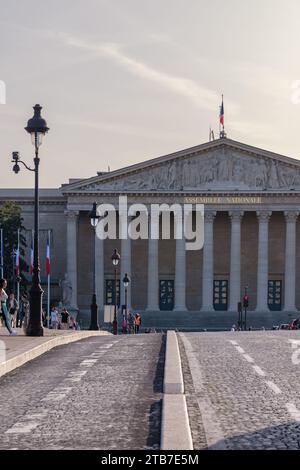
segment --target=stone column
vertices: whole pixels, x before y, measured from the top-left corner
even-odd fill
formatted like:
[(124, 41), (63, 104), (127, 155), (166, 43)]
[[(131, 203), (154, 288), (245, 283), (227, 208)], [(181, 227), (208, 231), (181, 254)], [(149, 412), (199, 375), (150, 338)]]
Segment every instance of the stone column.
[(95, 230), (95, 289), (96, 297), (98, 308), (98, 312), (102, 312), (104, 309), (104, 240), (97, 237), (97, 233)]
[(284, 311), (296, 311), (295, 300), (295, 291), (296, 285), (295, 281), (296, 271), (296, 223), (299, 212), (293, 211), (288, 211), (284, 213), (286, 222), (286, 231), (285, 254), (285, 274), (284, 287), (285, 285), (284, 294)]
[(176, 248), (175, 271), (175, 281), (174, 286), (175, 294), (175, 298), (174, 311), (186, 311), (186, 248), (185, 244), (186, 244), (183, 227), (183, 220), (181, 212), (180, 215), (174, 214), (174, 230), (176, 241)]
[(268, 295), (268, 231), (269, 219), (272, 212), (266, 211), (257, 211), (257, 215), (259, 223), (258, 232), (258, 254), (257, 277), (257, 300), (256, 311), (268, 311), (268, 305), (267, 301)]
[(243, 211), (233, 211), (228, 213), (231, 219), (231, 241), (230, 264), (230, 288), (229, 292), (230, 298), (230, 302), (229, 311), (237, 311), (237, 304), (241, 299), (241, 220), (243, 216)]
[(203, 248), (202, 287), (202, 311), (213, 311), (213, 291), (214, 269), (214, 246), (213, 227), (214, 219), (216, 215), (216, 212), (204, 212), (204, 244)]
[(149, 222), (148, 255), (148, 269), (147, 292), (147, 311), (159, 311), (159, 267), (158, 260), (159, 238), (159, 219), (151, 219), (151, 215), (149, 215)]
[(77, 242), (78, 222), (78, 218), (79, 212), (70, 210), (66, 212), (67, 216), (67, 271), (68, 279), (72, 287), (72, 292), (70, 306), (70, 310), (78, 310), (77, 293)]

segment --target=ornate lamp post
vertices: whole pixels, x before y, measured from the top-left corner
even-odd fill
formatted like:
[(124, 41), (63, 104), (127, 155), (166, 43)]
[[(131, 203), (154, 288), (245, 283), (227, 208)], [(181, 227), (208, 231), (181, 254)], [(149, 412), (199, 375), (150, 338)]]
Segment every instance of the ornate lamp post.
[(127, 308), (127, 290), (130, 282), (130, 278), (128, 276), (126, 272), (125, 275), (123, 279), (123, 283), (125, 290), (125, 312), (126, 322), (127, 320), (128, 315)]
[[(91, 313), (90, 330), (99, 330), (98, 319), (98, 307), (96, 301), (96, 291), (95, 270), (95, 257), (94, 255), (93, 270), (93, 292), (91, 306), (90, 305)], [(94, 233), (96, 230), (96, 228), (99, 220), (99, 216), (97, 214), (97, 205), (94, 201), (92, 209), (89, 214), (91, 224), (94, 229)], [(96, 241), (94, 235), (94, 248), (95, 246)]]
[(121, 257), (116, 248), (114, 251), (111, 257), (114, 268), (115, 274), (115, 307), (114, 311), (113, 330), (113, 334), (116, 335), (117, 335), (118, 331), (117, 312), (117, 267), (119, 263)]
[(244, 316), (245, 314), (244, 323), (244, 328), (246, 332), (247, 326), (247, 311), (249, 304), (248, 287), (250, 286), (246, 285), (245, 284), (244, 291), (243, 303), (244, 311)]
[(35, 149), (34, 167), (33, 169), (27, 166), (24, 162), (19, 159), (19, 152), (13, 152), (12, 156), (14, 164), (13, 171), (17, 174), (20, 170), (19, 162), (23, 164), (25, 168), (35, 173), (34, 207), (34, 253), (33, 266), (32, 285), (30, 291), (30, 313), (26, 333), (29, 336), (43, 336), (42, 317), (42, 296), (43, 292), (40, 283), (39, 247), (39, 165), (40, 161), (39, 156), (39, 148), (42, 143), (43, 138), (49, 129), (46, 122), (41, 116), (41, 111), (42, 107), (38, 104), (33, 107), (34, 111), (34, 116), (29, 120), (25, 129), (31, 136), (32, 143)]

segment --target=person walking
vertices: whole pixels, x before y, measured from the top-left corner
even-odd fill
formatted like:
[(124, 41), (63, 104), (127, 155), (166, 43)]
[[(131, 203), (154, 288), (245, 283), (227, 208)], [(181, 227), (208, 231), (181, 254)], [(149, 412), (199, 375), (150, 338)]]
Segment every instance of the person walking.
[(129, 334), (133, 334), (134, 332), (134, 318), (132, 313), (130, 312), (129, 311), (128, 318), (128, 322), (127, 320), (128, 326), (128, 332)]
[(123, 334), (127, 334), (127, 322), (126, 315), (123, 316), (122, 327), (122, 332)]
[(68, 329), (69, 323), (69, 312), (64, 308), (61, 313), (61, 319), (62, 329)]
[(8, 296), (5, 290), (7, 286), (7, 282), (6, 279), (2, 278), (1, 280), (0, 278), (0, 313), (4, 321), (6, 327), (10, 335), (16, 335), (16, 332), (14, 332), (11, 325), (11, 321), (9, 312), (7, 308), (7, 302)]
[(10, 293), (8, 303), (8, 309), (11, 316), (11, 323), (12, 327), (16, 327), (17, 325), (17, 314), (19, 306), (17, 299), (15, 297), (14, 293)]
[(136, 335), (137, 333), (138, 335), (139, 331), (141, 324), (141, 315), (138, 313), (136, 313), (134, 319), (134, 331)]
[(50, 313), (51, 319), (51, 325), (52, 329), (57, 329), (58, 327), (59, 320), (58, 316), (58, 312), (55, 306), (53, 306), (51, 310), (51, 315)]
[(23, 321), (25, 321), (26, 315), (28, 313), (29, 307), (29, 301), (27, 292), (25, 290), (21, 296), (21, 300), (19, 310), (18, 308), (17, 321), (17, 327), (22, 328)]

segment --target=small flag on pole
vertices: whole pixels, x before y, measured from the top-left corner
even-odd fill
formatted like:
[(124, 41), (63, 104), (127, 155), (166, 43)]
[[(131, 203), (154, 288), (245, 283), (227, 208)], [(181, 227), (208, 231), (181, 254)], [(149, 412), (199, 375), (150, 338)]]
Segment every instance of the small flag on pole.
[(33, 242), (33, 232), (32, 230), (31, 243), (30, 260), (30, 273), (32, 276), (33, 272), (33, 265), (34, 259)]
[(51, 271), (50, 258), (50, 234), (48, 234), (47, 240), (46, 257), (46, 272), (47, 276), (49, 276)]
[(223, 127), (224, 129), (224, 110), (223, 95), (222, 96), (222, 103), (220, 107), (220, 123)]

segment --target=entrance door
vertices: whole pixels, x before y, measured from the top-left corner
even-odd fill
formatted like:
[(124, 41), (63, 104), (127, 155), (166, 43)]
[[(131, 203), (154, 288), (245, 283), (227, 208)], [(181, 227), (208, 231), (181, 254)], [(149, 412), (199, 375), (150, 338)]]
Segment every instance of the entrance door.
[[(116, 294), (115, 285), (115, 280), (108, 279), (110, 280), (106, 280), (106, 284), (105, 295), (106, 305), (115, 305), (115, 292)], [(117, 304), (119, 307), (120, 303), (120, 282), (121, 281), (117, 280)]]
[(268, 283), (268, 306), (271, 311), (280, 311), (282, 307), (282, 281), (280, 280), (269, 280)]
[(214, 280), (213, 299), (214, 309), (217, 310), (227, 310), (228, 306), (228, 281), (226, 280)]
[(159, 297), (160, 310), (173, 310), (174, 306), (174, 281), (172, 280), (160, 280), (160, 284)]

